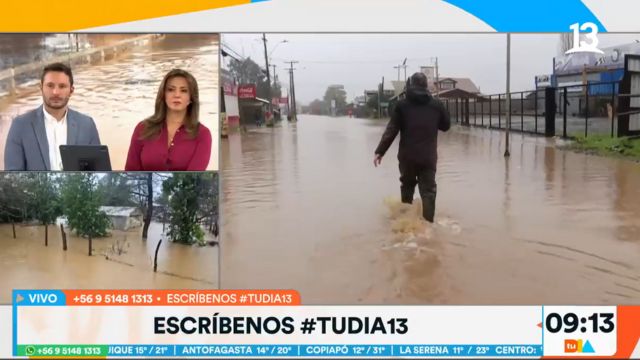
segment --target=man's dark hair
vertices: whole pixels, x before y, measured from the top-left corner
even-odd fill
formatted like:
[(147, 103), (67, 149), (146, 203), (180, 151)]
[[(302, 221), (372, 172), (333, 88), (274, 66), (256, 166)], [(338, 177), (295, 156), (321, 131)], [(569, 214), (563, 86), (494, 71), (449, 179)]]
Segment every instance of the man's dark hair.
[(74, 82), (72, 72), (70, 67), (62, 63), (54, 63), (47, 65), (43, 70), (41, 77), (41, 84), (44, 80), (45, 75), (49, 72), (62, 72), (68, 76), (70, 81), (70, 85), (73, 86)]

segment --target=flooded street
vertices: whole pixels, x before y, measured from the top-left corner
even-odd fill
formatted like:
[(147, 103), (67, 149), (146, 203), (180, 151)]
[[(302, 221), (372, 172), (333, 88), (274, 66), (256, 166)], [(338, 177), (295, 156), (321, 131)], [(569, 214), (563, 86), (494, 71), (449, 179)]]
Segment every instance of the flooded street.
[[(96, 123), (102, 144), (109, 145), (112, 169), (123, 170), (133, 130), (137, 123), (153, 114), (155, 99), (161, 80), (168, 71), (174, 68), (182, 68), (192, 73), (198, 82), (200, 97), (200, 121), (211, 130), (213, 140), (212, 149), (218, 149), (218, 73), (219, 39), (217, 35), (193, 35), (171, 34), (147, 42), (104, 62), (98, 61), (92, 64), (73, 66), (75, 91), (69, 102), (70, 108), (91, 116)], [(0, 97), (0, 153), (4, 153), (6, 138), (13, 118), (42, 104), (38, 78), (18, 87), (19, 95)], [(218, 154), (213, 150), (208, 169), (214, 170), (218, 169)], [(0, 156), (0, 169), (4, 168), (4, 159)], [(101, 43), (96, 46), (106, 45)], [(104, 38), (96, 35), (100, 39)]]
[(640, 165), (633, 162), (561, 151), (549, 139), (512, 134), (511, 158), (504, 160), (504, 132), (456, 127), (440, 137), (436, 226), (430, 227), (419, 220), (419, 203), (408, 209), (399, 204), (399, 175), (396, 157), (397, 139), (377, 169), (372, 165), (373, 153), (387, 122), (382, 121), (302, 115), (298, 123), (275, 128), (250, 129), (246, 134), (233, 134), (222, 141), (222, 228), (221, 284), (222, 288), (283, 288), (299, 290), (305, 304), (628, 304), (640, 302)]
[(158, 266), (157, 273), (153, 273), (153, 259), (156, 247), (162, 233), (162, 224), (152, 223), (149, 230), (148, 241), (141, 240), (141, 228), (124, 231), (112, 230), (109, 237), (93, 239), (93, 257), (88, 256), (88, 239), (77, 237), (67, 230), (68, 251), (63, 251), (59, 226), (49, 226), (49, 244), (44, 246), (44, 226), (26, 226), (16, 225), (17, 238), (13, 239), (11, 224), (0, 225), (0, 264), (4, 270), (0, 279), (0, 303), (11, 303), (11, 289), (27, 288), (32, 289), (189, 289), (214, 289), (218, 287), (218, 247), (188, 246), (163, 240), (158, 253)]

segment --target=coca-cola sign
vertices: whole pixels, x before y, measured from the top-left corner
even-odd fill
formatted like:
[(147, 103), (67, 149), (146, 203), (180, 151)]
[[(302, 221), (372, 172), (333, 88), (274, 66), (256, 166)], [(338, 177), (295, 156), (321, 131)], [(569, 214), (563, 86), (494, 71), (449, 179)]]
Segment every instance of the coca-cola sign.
[(277, 98), (273, 98), (272, 100), (272, 104), (275, 105), (284, 105), (288, 104), (288, 97), (281, 97)]
[(256, 85), (254, 84), (244, 84), (238, 86), (238, 98), (243, 99), (252, 99), (256, 98)]

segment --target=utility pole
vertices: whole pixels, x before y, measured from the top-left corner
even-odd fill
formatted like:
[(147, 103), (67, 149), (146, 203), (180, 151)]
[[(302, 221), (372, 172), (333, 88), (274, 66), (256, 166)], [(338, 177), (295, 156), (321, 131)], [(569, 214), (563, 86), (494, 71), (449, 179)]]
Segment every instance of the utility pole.
[[(273, 67), (273, 85), (272, 89), (275, 89), (278, 82), (278, 77), (276, 73), (276, 65), (272, 63), (271, 67)], [(273, 99), (271, 100), (272, 102), (272, 107), (273, 107), (278, 110), (278, 114), (279, 114), (278, 120), (281, 120), (280, 113), (280, 99), (278, 98), (275, 105), (273, 103)], [(274, 115), (274, 123), (275, 121), (275, 112)], [(281, 87), (280, 90), (280, 94), (282, 94), (281, 91)]]
[(407, 64), (406, 66), (407, 58), (405, 58), (402, 64), (402, 66), (404, 69), (404, 78), (406, 82), (407, 76), (406, 72)]
[(399, 66), (394, 66), (393, 68), (398, 70), (398, 81), (400, 81), (400, 70), (402, 66), (403, 65), (397, 65)]
[(264, 46), (265, 66), (266, 71), (268, 88), (267, 97), (268, 104), (267, 106), (268, 110), (272, 115), (270, 119), (267, 119), (266, 125), (272, 128), (273, 124), (272, 99), (271, 92), (271, 88), (270, 73), (269, 69), (270, 67), (268, 62), (267, 43), (266, 35), (264, 32), (262, 38)]
[[(287, 93), (287, 115), (292, 122), (293, 119), (291, 113), (291, 105), (290, 107), (291, 99), (291, 87), (290, 88), (289, 86)], [(290, 71), (289, 78), (290, 82), (290, 86), (291, 86), (291, 72)]]
[(382, 81), (379, 87), (378, 100), (378, 117), (379, 119), (382, 118), (381, 110), (382, 106), (381, 103), (382, 97), (384, 93), (384, 77), (382, 77)]
[(297, 122), (297, 105), (295, 91), (295, 87), (294, 72), (295, 68), (291, 68), (291, 87), (292, 105), (293, 113), (292, 120), (293, 122)]
[(293, 71), (290, 69), (288, 69), (289, 73), (289, 89), (287, 92), (287, 116), (289, 117), (289, 121), (293, 121), (293, 111), (291, 110), (293, 106), (293, 96), (292, 98), (291, 93), (293, 90)]
[(297, 108), (295, 94), (295, 90), (294, 73), (295, 67), (294, 69), (293, 64), (298, 63), (298, 61), (292, 60), (284, 63), (289, 63), (290, 67), (289, 69), (290, 75), (290, 91), (289, 95), (291, 103), (291, 121), (296, 123), (297, 119)]
[(438, 61), (438, 57), (435, 57), (435, 67), (436, 91), (436, 98), (439, 98), (439, 80)]
[(273, 78), (274, 80), (273, 82), (274, 88), (277, 82), (276, 67), (278, 65), (272, 64), (271, 67), (273, 67)]
[(289, 88), (288, 95), (289, 99), (288, 100), (288, 115), (290, 119), (291, 122), (295, 121), (293, 107), (294, 109), (293, 94), (292, 96), (293, 88), (293, 69), (292, 67), (288, 69), (289, 75)]
[(510, 157), (510, 144), (509, 144), (511, 120), (511, 110), (510, 105), (511, 105), (510, 82), (510, 54), (511, 40), (510, 33), (507, 33), (507, 64), (506, 87), (506, 104), (507, 116), (506, 120), (507, 122), (505, 134), (506, 138), (506, 146), (504, 156), (506, 157)]

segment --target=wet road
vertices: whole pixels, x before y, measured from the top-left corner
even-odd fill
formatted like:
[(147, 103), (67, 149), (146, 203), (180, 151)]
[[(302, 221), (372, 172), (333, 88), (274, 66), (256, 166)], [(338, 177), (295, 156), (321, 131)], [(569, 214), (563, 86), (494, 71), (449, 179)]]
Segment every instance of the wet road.
[[(212, 149), (218, 149), (218, 72), (219, 40), (217, 35), (193, 35), (173, 34), (136, 47), (116, 59), (90, 65), (78, 65), (73, 68), (74, 73), (75, 91), (69, 103), (70, 107), (92, 117), (96, 123), (102, 144), (109, 145), (112, 169), (123, 170), (133, 130), (137, 123), (153, 113), (155, 100), (159, 84), (166, 73), (173, 68), (182, 68), (192, 73), (198, 82), (200, 95), (200, 121), (212, 131)], [(20, 95), (16, 97), (7, 97), (0, 99), (0, 154), (4, 154), (6, 139), (13, 117), (28, 111), (42, 104), (37, 80), (20, 87)], [(213, 150), (208, 169), (218, 170), (218, 154)], [(4, 156), (0, 156), (0, 169), (4, 169)], [(104, 45), (104, 36), (96, 35), (102, 42), (97, 45)]]
[(0, 265), (4, 269), (0, 277), (0, 303), (11, 303), (11, 289), (25, 288), (36, 289), (110, 289), (215, 289), (218, 285), (218, 248), (190, 246), (163, 241), (158, 252), (158, 273), (153, 273), (153, 258), (155, 250), (162, 233), (162, 224), (152, 223), (149, 230), (148, 241), (141, 241), (141, 228), (136, 228), (129, 231), (111, 231), (111, 236), (103, 238), (93, 239), (94, 256), (88, 257), (88, 240), (76, 237), (67, 229), (68, 251), (63, 251), (59, 227), (49, 226), (49, 245), (44, 247), (44, 226), (26, 226), (16, 225), (17, 238), (13, 240), (11, 224), (0, 225)]
[(546, 139), (512, 134), (511, 158), (504, 160), (504, 132), (456, 127), (440, 137), (436, 225), (432, 228), (419, 220), (419, 203), (409, 210), (400, 206), (395, 142), (379, 168), (373, 168), (372, 155), (386, 123), (372, 120), (301, 116), (299, 123), (272, 129), (253, 129), (244, 134), (234, 134), (222, 142), (222, 258), (222, 288), (292, 288), (300, 291), (305, 304), (632, 304), (640, 300), (640, 164), (558, 150)]

